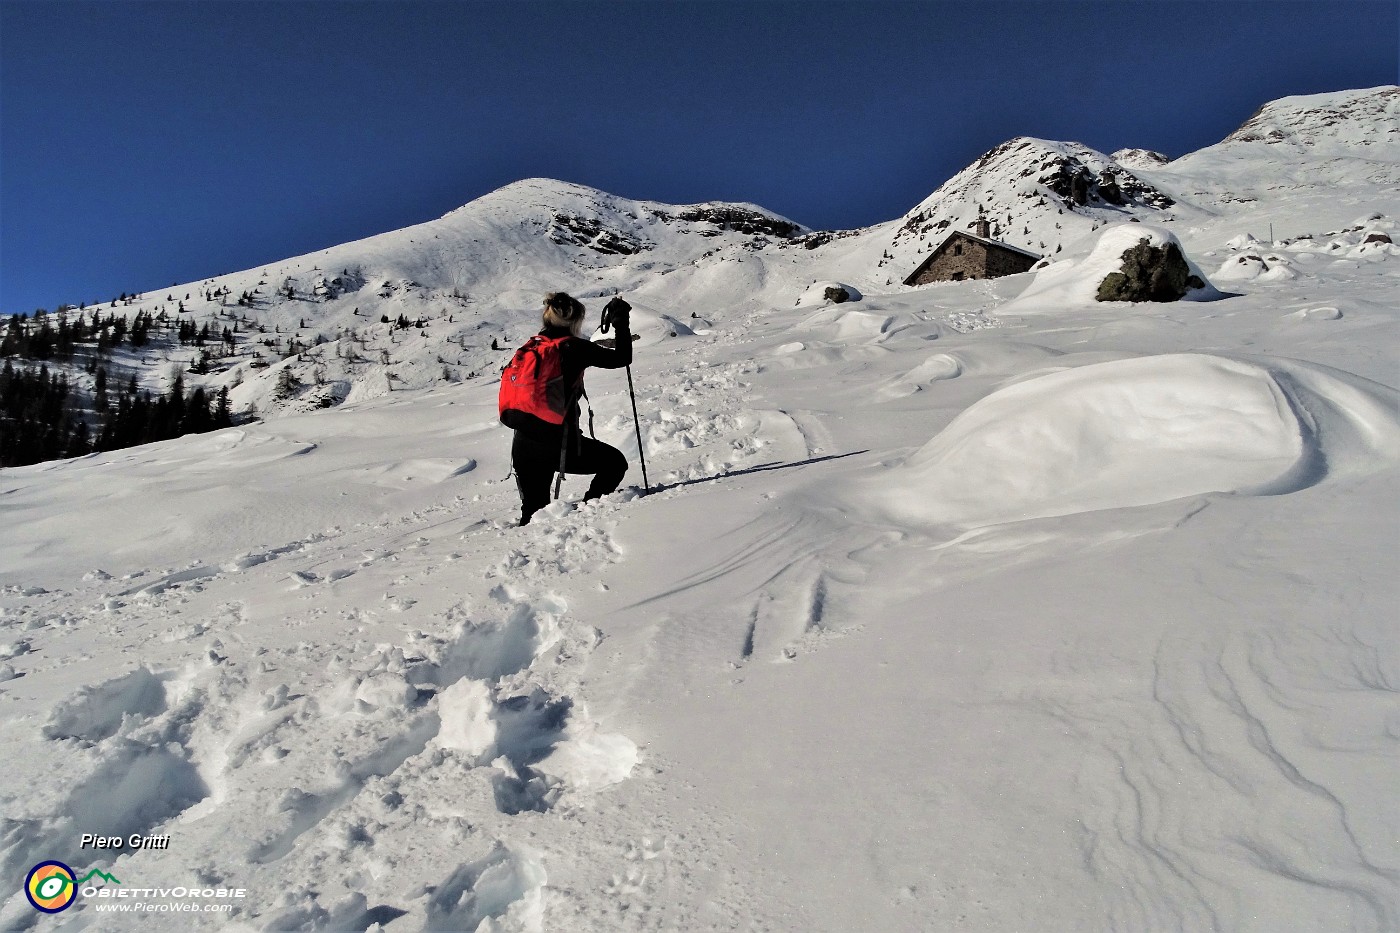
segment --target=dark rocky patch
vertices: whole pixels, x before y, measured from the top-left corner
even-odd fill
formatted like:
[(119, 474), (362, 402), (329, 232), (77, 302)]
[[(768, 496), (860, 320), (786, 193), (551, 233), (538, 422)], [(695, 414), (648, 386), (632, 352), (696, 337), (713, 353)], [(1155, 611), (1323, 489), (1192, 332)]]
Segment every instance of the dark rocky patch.
[[(801, 226), (756, 211), (734, 206), (697, 206), (674, 215), (674, 219), (695, 223), (711, 223), (723, 230), (730, 230), (747, 234), (762, 234), (789, 240), (801, 233)], [(668, 221), (673, 219), (671, 215), (657, 213), (661, 220)]]
[(1175, 243), (1169, 243), (1164, 247), (1155, 247), (1144, 237), (1136, 245), (1123, 252), (1121, 271), (1108, 274), (1101, 283), (1096, 296), (1098, 301), (1168, 302), (1180, 300), (1190, 289), (1203, 287), (1205, 282), (1192, 274), (1184, 256)]
[(562, 214), (556, 214), (551, 222), (548, 235), (556, 244), (580, 246), (607, 255), (631, 255), (650, 249), (652, 245), (629, 233), (607, 228), (597, 218)]

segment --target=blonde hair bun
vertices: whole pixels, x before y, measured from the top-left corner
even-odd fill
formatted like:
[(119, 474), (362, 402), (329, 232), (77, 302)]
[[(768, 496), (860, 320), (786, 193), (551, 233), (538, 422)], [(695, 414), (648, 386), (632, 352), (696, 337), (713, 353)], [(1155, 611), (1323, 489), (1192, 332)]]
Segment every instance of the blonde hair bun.
[(567, 327), (576, 337), (578, 335), (586, 312), (584, 305), (576, 299), (564, 292), (552, 292), (545, 295), (542, 319), (545, 326)]

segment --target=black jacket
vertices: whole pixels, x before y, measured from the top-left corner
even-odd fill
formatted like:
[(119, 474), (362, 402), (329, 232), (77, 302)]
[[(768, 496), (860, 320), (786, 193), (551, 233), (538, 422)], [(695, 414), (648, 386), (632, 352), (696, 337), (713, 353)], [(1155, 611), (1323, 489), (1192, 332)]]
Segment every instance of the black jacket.
[[(581, 337), (571, 337), (567, 327), (547, 326), (538, 333), (551, 338), (570, 337), (559, 346), (563, 380), (566, 386), (580, 385), (584, 370), (589, 367), (608, 369), (624, 368), (632, 362), (632, 336), (626, 324), (615, 326), (616, 348), (609, 348)], [(510, 426), (531, 439), (555, 445), (562, 444), (563, 425), (553, 425), (529, 413), (515, 412)], [(580, 415), (579, 401), (575, 399), (567, 412), (565, 422), (572, 437), (580, 437), (579, 419)]]

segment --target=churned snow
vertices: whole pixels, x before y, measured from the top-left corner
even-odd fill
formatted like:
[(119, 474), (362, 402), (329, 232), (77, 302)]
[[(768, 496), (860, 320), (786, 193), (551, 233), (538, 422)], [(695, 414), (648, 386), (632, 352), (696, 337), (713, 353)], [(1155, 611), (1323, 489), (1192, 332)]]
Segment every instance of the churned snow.
[[(329, 301), (271, 300), (258, 311), (268, 326), (359, 329), (292, 365), (347, 394), (325, 411), (274, 394), (275, 372), (243, 370), (237, 396), (270, 416), (227, 431), (0, 472), (0, 749), (0, 873), (17, 880), (44, 858), (111, 872), (126, 887), (244, 887), (232, 914), (102, 914), (94, 896), (45, 918), (12, 886), (0, 910), (3, 929), (476, 930), (1393, 930), (1400, 928), (1400, 650), (1396, 557), (1400, 486), (1395, 248), (1375, 236), (1400, 236), (1394, 105), (1346, 95), (1276, 103), (1264, 116), (1313, 145), (1238, 139), (1139, 173), (1177, 203), (1057, 215), (1025, 197), (1034, 235), (1063, 235), (1050, 266), (1007, 279), (899, 287), (920, 248), (893, 223), (807, 244), (734, 226), (786, 222), (751, 206), (662, 206), (538, 179), (511, 186), (430, 224), (226, 278), (232, 290), (358, 266), (365, 286)], [(627, 373), (588, 373), (596, 432), (629, 456), (628, 489), (584, 504), (582, 480), (521, 529), (506, 430), (496, 423), (496, 376), (506, 351), (537, 326), (540, 294), (562, 288), (581, 296), (593, 315), (616, 290), (635, 305), (637, 444)], [(1178, 244), (1219, 291), (1208, 302), (1097, 303), (1097, 282), (1142, 237)], [(80, 849), (80, 834), (170, 835), (167, 849)], [(1050, 153), (1092, 157), (1081, 146), (1024, 146), (1033, 167)], [(1334, 137), (1300, 107), (1342, 111)], [(827, 305), (824, 287), (849, 281), (854, 300)], [(424, 326), (380, 325), (403, 312)], [(1016, 175), (1012, 146), (995, 168)], [(653, 494), (641, 495), (643, 449)]]

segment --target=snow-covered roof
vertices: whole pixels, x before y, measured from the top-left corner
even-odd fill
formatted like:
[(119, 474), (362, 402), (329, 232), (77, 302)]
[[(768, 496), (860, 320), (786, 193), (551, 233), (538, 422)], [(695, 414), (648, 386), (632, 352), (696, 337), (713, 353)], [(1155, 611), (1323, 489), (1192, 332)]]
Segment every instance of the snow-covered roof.
[(1038, 260), (1042, 258), (1041, 254), (1034, 253), (997, 240), (981, 237), (966, 231), (955, 231), (934, 251), (935, 255), (940, 252), (950, 239), (954, 236), (960, 235), (984, 244), (1002, 249)]

